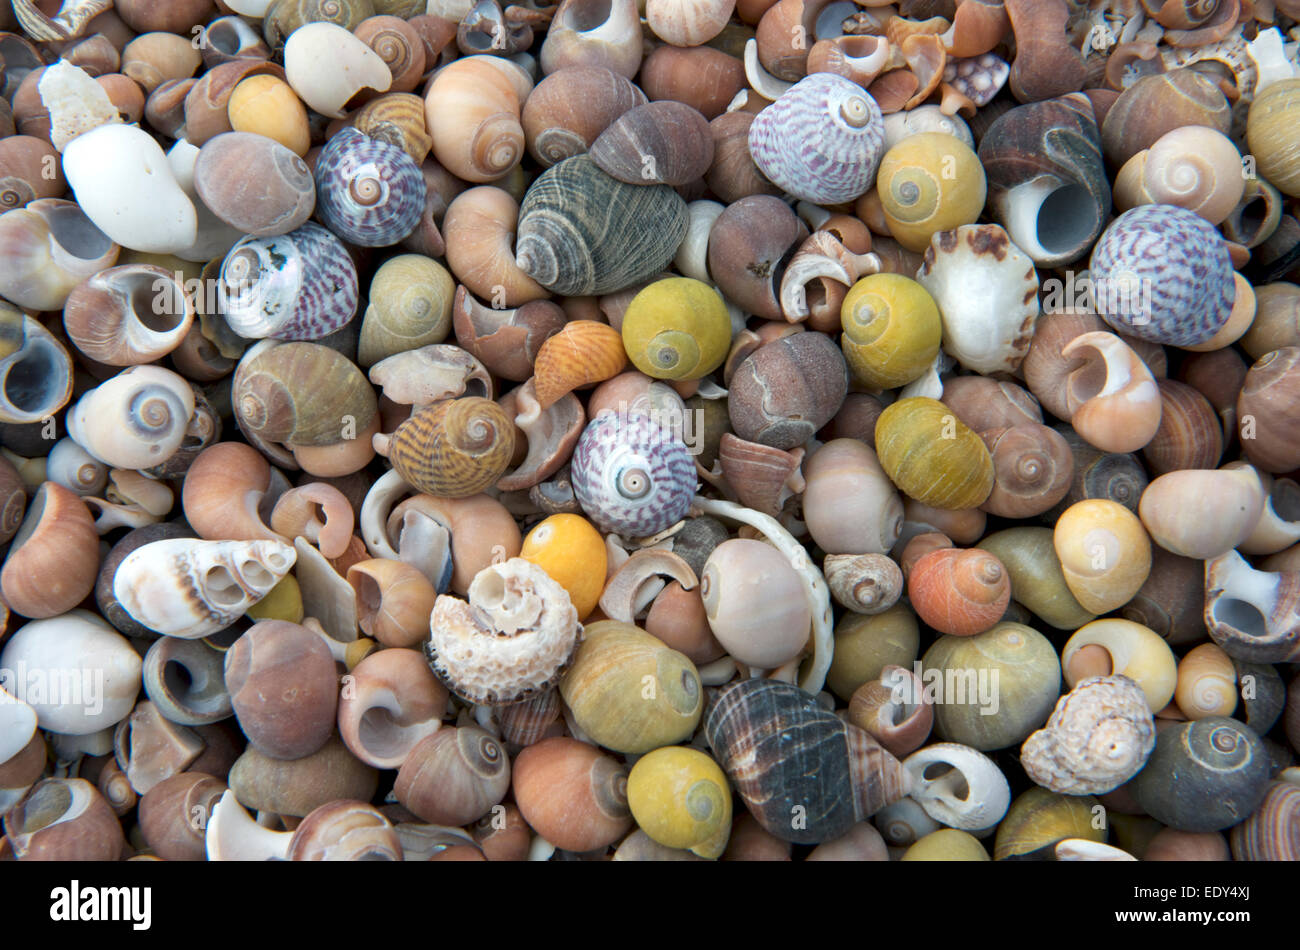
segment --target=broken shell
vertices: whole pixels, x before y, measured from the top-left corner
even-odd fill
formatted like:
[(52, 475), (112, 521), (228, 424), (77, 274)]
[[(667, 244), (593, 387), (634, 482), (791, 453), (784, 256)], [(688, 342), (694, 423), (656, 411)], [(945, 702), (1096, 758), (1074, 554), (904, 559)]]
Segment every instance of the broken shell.
[(567, 324), (557, 333), (547, 338), (539, 348), (534, 366), (535, 389), (539, 405), (545, 409), (572, 390), (609, 379), (619, 374), (626, 367), (627, 357), (622, 338), (616, 330), (606, 324), (591, 320), (576, 320)]
[(377, 94), (388, 91), (392, 83), (392, 73), (381, 57), (360, 38), (336, 23), (313, 22), (301, 25), (290, 34), (284, 46), (285, 77), (293, 90), (315, 111), (332, 118), (342, 118), (350, 105), (367, 93)]
[(39, 781), (24, 798), (4, 814), (4, 830), (15, 857), (20, 860), (73, 860), (120, 861), (128, 849), (119, 820), (102, 794), (87, 780), (76, 778), (49, 778)]
[(0, 256), (6, 264), (0, 272), (0, 294), (20, 307), (43, 311), (61, 309), (73, 287), (115, 263), (121, 248), (93, 223), (76, 203), (56, 198), (41, 198), (0, 215)]
[(916, 673), (891, 664), (883, 669), (879, 679), (864, 684), (856, 690), (850, 700), (848, 713), (849, 721), (868, 732), (895, 756), (903, 757), (919, 748), (928, 738), (933, 722), (933, 704), (924, 694), (924, 688)]
[(1250, 662), (1269, 663), (1288, 662), (1300, 653), (1300, 571), (1271, 572), (1256, 570), (1236, 551), (1229, 552), (1205, 562), (1205, 623), (1212, 639), (1232, 657)]
[(228, 718), (233, 713), (229, 692), (224, 680), (224, 655), (204, 640), (187, 640), (175, 637), (159, 637), (150, 647), (144, 658), (142, 677), (145, 694), (169, 721), (192, 726), (208, 724)]
[(909, 755), (902, 764), (913, 784), (910, 797), (918, 803), (930, 817), (956, 829), (979, 833), (991, 829), (1003, 819), (1010, 803), (1010, 788), (1004, 775), (991, 759), (974, 749), (957, 743), (935, 743)]

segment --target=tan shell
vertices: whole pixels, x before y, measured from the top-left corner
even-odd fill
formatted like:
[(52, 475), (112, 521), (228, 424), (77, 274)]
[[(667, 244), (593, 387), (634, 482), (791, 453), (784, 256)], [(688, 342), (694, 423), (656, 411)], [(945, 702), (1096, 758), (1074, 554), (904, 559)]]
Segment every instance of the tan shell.
[(884, 554), (833, 554), (826, 557), (823, 567), (826, 581), (837, 602), (851, 611), (861, 614), (879, 614), (893, 606), (901, 595), (904, 582), (902, 572), (896, 563)]

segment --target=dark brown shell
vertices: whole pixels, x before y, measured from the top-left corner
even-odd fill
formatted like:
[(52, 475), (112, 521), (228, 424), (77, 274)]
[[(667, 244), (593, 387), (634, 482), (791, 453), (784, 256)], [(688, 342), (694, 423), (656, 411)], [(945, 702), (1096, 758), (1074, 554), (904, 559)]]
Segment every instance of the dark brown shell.
[(647, 101), (643, 92), (628, 79), (601, 66), (574, 66), (558, 70), (541, 81), (525, 101), (520, 117), (529, 153), (544, 166), (550, 166), (572, 156), (585, 153), (611, 123), (629, 110)]
[(631, 184), (652, 184), (685, 185), (700, 179), (711, 166), (714, 156), (714, 145), (707, 120), (695, 108), (678, 102), (664, 101), (650, 103), (631, 109), (615, 120), (591, 145), (590, 154), (597, 166), (616, 179)]
[(1187, 68), (1142, 77), (1121, 94), (1106, 115), (1101, 127), (1103, 150), (1109, 162), (1118, 168), (1139, 152), (1149, 147), (1166, 132), (1189, 125), (1207, 126), (1228, 135), (1231, 119), (1229, 105), (1223, 93), (1214, 82), (1203, 74)]
[(1160, 425), (1154, 437), (1143, 449), (1142, 453), (1153, 475), (1157, 476), (1181, 469), (1215, 469), (1223, 452), (1223, 436), (1220, 421), (1208, 399), (1190, 385), (1169, 379), (1158, 379), (1157, 384), (1161, 394), (1162, 411)]
[(809, 236), (807, 227), (782, 200), (768, 195), (754, 195), (734, 200), (718, 217), (710, 230), (707, 256), (709, 273), (727, 298), (746, 312), (771, 320), (784, 320), (778, 295), (778, 271), (790, 250)]
[(440, 497), (466, 497), (479, 493), (496, 482), (506, 470), (514, 453), (515, 433), (513, 422), (494, 401), (481, 397), (466, 397), (439, 403), (417, 413), (397, 428), (392, 437), (389, 454), (393, 467), (405, 481), (420, 491)]
[(1058, 504), (1070, 490), (1074, 471), (1074, 460), (1070, 445), (1060, 433), (1042, 424), (1026, 423), (1015, 426), (988, 430), (979, 432), (993, 459), (995, 479), (993, 490), (981, 508), (991, 514), (1018, 520), (1041, 514)]
[(752, 814), (768, 832), (785, 841), (809, 844), (835, 839), (883, 807), (902, 798), (907, 793), (907, 779), (901, 763), (867, 733), (822, 708), (814, 697), (793, 684), (758, 678), (740, 680), (720, 691), (708, 714), (704, 728), (710, 747)]
[(1137, 593), (1120, 611), (1124, 619), (1141, 624), (1151, 629), (1173, 645), (1193, 644), (1207, 637), (1203, 616), (1204, 610), (1204, 563), (1199, 560), (1178, 556), (1154, 544), (1152, 551), (1152, 566), (1147, 579)]
[(729, 412), (734, 432), (745, 440), (787, 450), (803, 445), (837, 413), (847, 394), (849, 375), (842, 351), (826, 334), (805, 332), (781, 339), (762, 347), (740, 364), (731, 381)]
[(153, 786), (140, 798), (138, 815), (141, 832), (147, 844), (159, 858), (168, 861), (206, 861), (205, 833), (207, 820), (211, 815), (212, 809), (227, 789), (224, 781), (200, 772), (188, 771), (170, 777)]
[(1232, 828), (1229, 836), (1233, 858), (1239, 861), (1300, 861), (1300, 786), (1288, 782), (1274, 781), (1269, 786), (1264, 799), (1247, 820)]
[(710, 128), (714, 143), (714, 161), (704, 178), (708, 186), (722, 202), (730, 204), (744, 198), (759, 195), (777, 196), (781, 193), (779, 188), (762, 175), (752, 158), (748, 143), (749, 129), (755, 117), (750, 111), (725, 112), (710, 122)]

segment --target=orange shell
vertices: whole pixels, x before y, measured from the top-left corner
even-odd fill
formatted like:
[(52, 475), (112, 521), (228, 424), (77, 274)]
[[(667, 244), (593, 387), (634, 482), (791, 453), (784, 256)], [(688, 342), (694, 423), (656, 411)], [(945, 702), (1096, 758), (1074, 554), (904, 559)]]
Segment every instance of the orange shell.
[(972, 636), (990, 629), (1003, 617), (1010, 600), (1010, 580), (1008, 572), (997, 557), (980, 549), (945, 548), (931, 552), (916, 562), (908, 579), (908, 593), (913, 609), (926, 624), (943, 633), (955, 636)]
[(570, 323), (543, 343), (539, 350), (534, 366), (536, 395), (543, 410), (566, 394), (585, 385), (601, 382), (619, 374), (628, 363), (621, 334), (608, 325), (590, 320), (578, 320)]

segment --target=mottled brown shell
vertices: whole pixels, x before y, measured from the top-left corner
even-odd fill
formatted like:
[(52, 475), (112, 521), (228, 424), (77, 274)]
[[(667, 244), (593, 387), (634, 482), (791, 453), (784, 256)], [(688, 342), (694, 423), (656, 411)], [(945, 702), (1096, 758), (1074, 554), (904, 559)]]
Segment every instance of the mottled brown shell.
[(631, 109), (613, 122), (590, 147), (590, 156), (597, 166), (616, 179), (631, 184), (652, 184), (685, 185), (702, 178), (713, 163), (714, 145), (707, 119), (691, 106), (670, 100), (650, 103)]
[(331, 445), (344, 440), (350, 434), (365, 432), (379, 412), (375, 393), (363, 372), (345, 356), (321, 344), (293, 341), (250, 352), (236, 370), (230, 395), (240, 429), (265, 441), (301, 445)]
[(388, 453), (394, 468), (405, 481), (420, 491), (440, 497), (468, 497), (489, 488), (507, 470), (514, 451), (515, 439), (513, 422), (496, 403), (483, 397), (466, 397), (442, 402), (417, 413), (398, 427), (391, 437)]

